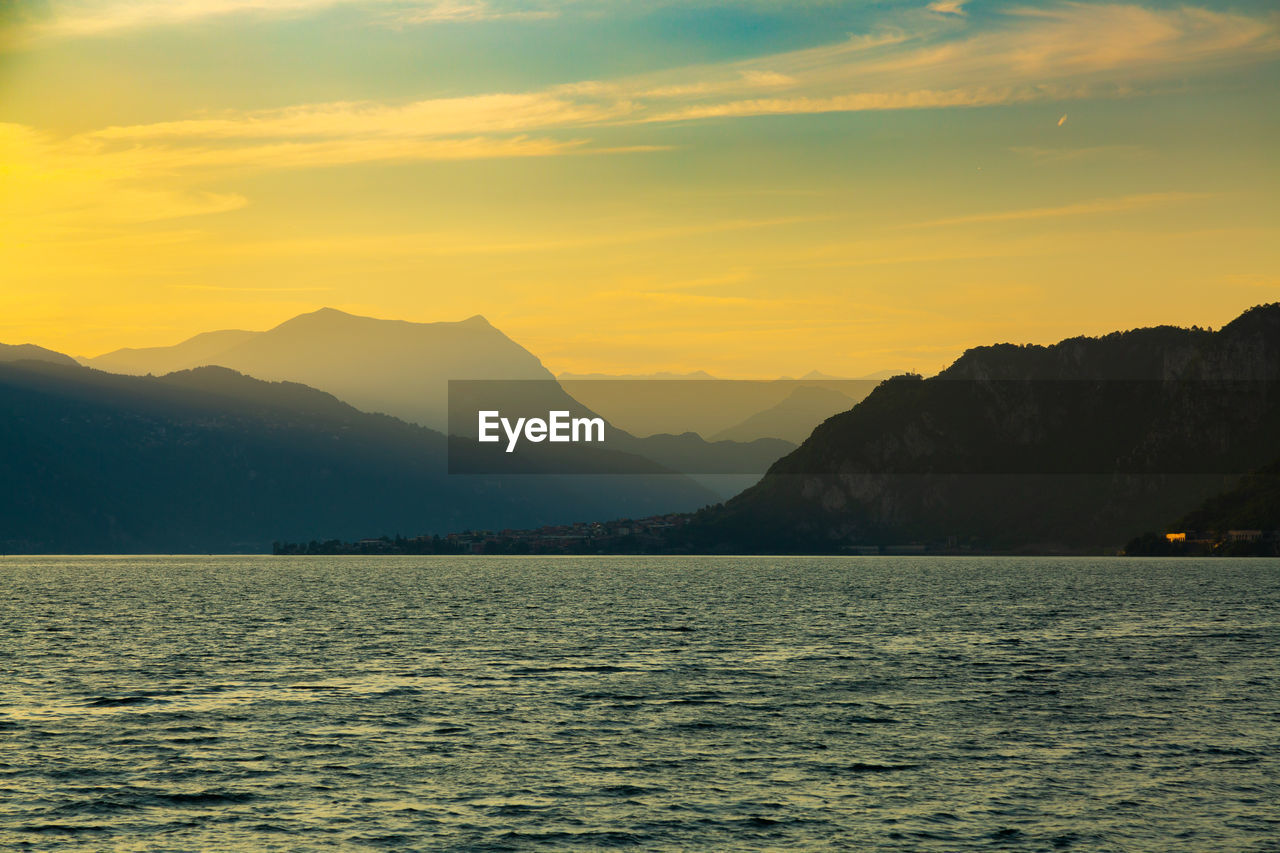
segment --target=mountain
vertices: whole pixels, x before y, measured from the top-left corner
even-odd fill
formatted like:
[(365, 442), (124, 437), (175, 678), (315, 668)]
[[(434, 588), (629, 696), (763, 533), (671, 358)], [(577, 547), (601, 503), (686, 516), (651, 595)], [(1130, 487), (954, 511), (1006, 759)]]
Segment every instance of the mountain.
[(417, 424), (444, 431), (447, 418), (447, 392), (449, 379), (553, 380), (538, 359), (478, 315), (459, 322), (418, 323), (357, 316), (329, 308), (297, 316), (264, 332), (225, 331), (202, 334), (172, 347), (120, 350), (83, 361), (89, 367), (126, 374), (161, 373), (207, 365), (218, 365), (264, 380), (297, 382), (327, 392), (364, 411), (386, 413)]
[(264, 552), (276, 538), (300, 541), (398, 532), (423, 533), (538, 526), (591, 516), (643, 516), (681, 506), (690, 509), (707, 503), (712, 495), (685, 477), (657, 474), (654, 463), (638, 459), (631, 475), (490, 477), (447, 474), (445, 435), (389, 416), (362, 412), (324, 392), (295, 383), (265, 382), (223, 368), (205, 367), (154, 378), (116, 375), (77, 366), (26, 361), (0, 364), (0, 508), (0, 551), (37, 553)]
[(1273, 459), (1280, 428), (1280, 303), (1251, 309), (1219, 331), (1158, 327), (1039, 346), (994, 345), (968, 351), (936, 377), (901, 376), (883, 383), (851, 410), (825, 421), (797, 450), (775, 463), (761, 482), (721, 506), (704, 511), (682, 534), (691, 550), (834, 552), (873, 544), (1025, 552), (1115, 552), (1138, 530), (1154, 530)]
[[(297, 316), (263, 333), (232, 330), (204, 333), (172, 347), (119, 350), (84, 362), (89, 366), (112, 372), (155, 375), (213, 364), (264, 380), (298, 382), (329, 393), (363, 411), (383, 413), (455, 435), (475, 437), (475, 413), (482, 408), (498, 409), (509, 415), (542, 416), (559, 409), (595, 417), (596, 409), (573, 398), (532, 354), (477, 315), (461, 322), (418, 323), (362, 317), (328, 308)], [(678, 423), (667, 438), (634, 438), (624, 429), (609, 429), (610, 449), (623, 454), (642, 454), (668, 470), (751, 475), (752, 482), (794, 445), (775, 441), (707, 444)], [(553, 468), (557, 460), (576, 473), (590, 473), (590, 464), (605, 466), (594, 473), (620, 473), (631, 468), (634, 461), (597, 453), (566, 455), (543, 448), (539, 464)], [(497, 459), (505, 466), (487, 473), (515, 470), (528, 461)], [(711, 498), (720, 499), (739, 490), (741, 479), (727, 480), (734, 492), (717, 491)], [(450, 380), (483, 380), (452, 385), (454, 418), (449, 417)]]
[(120, 349), (95, 358), (80, 359), (81, 364), (112, 373), (139, 375), (147, 374), (160, 375), (205, 365), (220, 364), (219, 357), (260, 333), (241, 330), (221, 330), (202, 333), (176, 345), (166, 347), (132, 348)]
[(67, 365), (74, 365), (78, 362), (69, 356), (31, 344), (22, 344), (18, 345), (0, 344), (0, 362), (9, 362), (27, 360), (39, 361)]
[(819, 386), (799, 385), (783, 400), (773, 406), (752, 415), (736, 425), (712, 435), (712, 440), (725, 440), (748, 441), (765, 436), (782, 439), (798, 444), (804, 441), (816, 426), (835, 414), (849, 409), (858, 401), (840, 392)]
[(708, 380), (717, 378), (703, 370), (698, 370), (684, 373), (679, 373), (663, 371), (647, 374), (619, 374), (587, 373), (583, 374), (568, 372), (558, 374), (557, 379), (566, 381), (585, 380), (624, 380), (628, 381), (645, 380)]

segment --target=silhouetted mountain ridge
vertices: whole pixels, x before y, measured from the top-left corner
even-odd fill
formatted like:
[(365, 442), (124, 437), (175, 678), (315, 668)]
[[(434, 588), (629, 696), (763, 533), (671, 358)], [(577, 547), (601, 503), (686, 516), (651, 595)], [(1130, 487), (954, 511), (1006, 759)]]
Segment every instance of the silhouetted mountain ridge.
[(1118, 549), (1137, 530), (1150, 529), (1184, 512), (1274, 457), (1275, 436), (1280, 434), (1280, 303), (1252, 309), (1218, 331), (1162, 327), (1067, 340), (1051, 346), (998, 345), (971, 349), (935, 378), (891, 378), (849, 411), (826, 420), (795, 452), (778, 461), (760, 483), (702, 517), (685, 531), (691, 545), (699, 550), (829, 551), (874, 544), (912, 543), (1016, 551), (1102, 551)]

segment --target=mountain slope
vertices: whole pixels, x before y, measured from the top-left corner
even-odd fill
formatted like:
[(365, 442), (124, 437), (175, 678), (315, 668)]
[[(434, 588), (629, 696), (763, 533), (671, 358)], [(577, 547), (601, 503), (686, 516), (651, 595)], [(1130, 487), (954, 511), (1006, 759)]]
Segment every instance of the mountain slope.
[(237, 345), (247, 341), (258, 333), (244, 330), (222, 330), (202, 333), (173, 346), (141, 348), (124, 348), (93, 358), (80, 359), (81, 364), (108, 372), (137, 375), (147, 374), (160, 375), (200, 366), (221, 364), (220, 357)]
[(718, 508), (707, 511), (687, 531), (691, 547), (708, 550), (836, 551), (852, 545), (920, 543), (1010, 551), (1105, 551), (1119, 549), (1135, 530), (1153, 529), (1237, 481), (1240, 474), (1273, 459), (1280, 420), (1280, 306), (1253, 308), (1219, 331), (1165, 327), (1068, 340), (1049, 347), (1000, 345), (970, 350), (937, 377), (890, 379), (854, 408), (825, 422), (793, 453), (776, 463), (760, 483)]
[(1234, 529), (1246, 529), (1271, 531), (1280, 530), (1280, 460), (1244, 477), (1235, 488), (1207, 499), (1203, 504), (1180, 518), (1167, 528), (1172, 532), (1184, 531), (1225, 533)]

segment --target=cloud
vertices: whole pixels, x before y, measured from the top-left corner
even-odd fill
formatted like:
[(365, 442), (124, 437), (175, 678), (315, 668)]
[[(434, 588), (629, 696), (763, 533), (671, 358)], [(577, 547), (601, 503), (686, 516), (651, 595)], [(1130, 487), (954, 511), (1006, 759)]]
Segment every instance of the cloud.
[(242, 195), (169, 187), (151, 181), (137, 182), (138, 170), (127, 162), (101, 158), (79, 144), (60, 142), (20, 125), (0, 124), (0, 162), (4, 163), (6, 191), (0, 195), (0, 232), (11, 238), (39, 233), (65, 235), (100, 229), (221, 213), (241, 208), (249, 202)]
[(982, 87), (945, 90), (922, 90), (899, 92), (871, 92), (822, 97), (764, 98), (687, 106), (670, 112), (661, 112), (645, 117), (644, 121), (660, 122), (683, 121), (711, 118), (840, 112), (853, 112), (950, 107), (966, 107), (1014, 103), (1035, 99), (1036, 93), (1022, 92), (1015, 89)]
[[(926, 16), (880, 32), (845, 38), (837, 43), (749, 60), (698, 66), (605, 81), (578, 81), (538, 91), (485, 93), (404, 103), (346, 102), (303, 104), (283, 109), (234, 112), (145, 124), (104, 128), (84, 136), (95, 144), (146, 145), (302, 145), (321, 143), (346, 152), (335, 162), (355, 162), (354, 148), (365, 146), (371, 160), (413, 155), (407, 145), (396, 146), (391, 140), (433, 140), (451, 137), (521, 136), (537, 132), (648, 122), (679, 122), (742, 116), (967, 107), (1131, 94), (1143, 86), (1190, 79), (1201, 70), (1260, 62), (1280, 54), (1280, 34), (1275, 16), (1254, 17), (1188, 7), (1159, 11), (1131, 5), (1066, 3), (1043, 9), (1018, 8), (980, 27), (952, 26)], [(163, 4), (170, 16), (210, 14), (209, 9), (308, 8), (346, 0), (170, 0)], [(449, 16), (483, 13), (469, 0), (411, 4), (426, 14)], [(419, 149), (426, 159), (450, 146), (424, 143)], [(393, 6), (392, 0), (369, 1)]]
[(230, 113), (223, 116), (105, 128), (85, 135), (94, 141), (131, 143), (198, 139), (206, 141), (276, 139), (298, 140), (346, 138), (381, 139), (439, 137), (466, 134), (521, 133), (552, 127), (561, 128), (606, 122), (630, 112), (626, 104), (576, 100), (552, 93), (500, 94), (425, 100), (398, 105), (369, 102), (339, 102), (303, 105), (283, 109)]
[(1032, 220), (1093, 215), (1131, 211), (1212, 197), (1211, 193), (1161, 192), (1091, 200), (1059, 206), (1032, 208), (968, 215), (927, 221), (908, 226), (919, 228)]
[(28, 35), (35, 38), (83, 37), (102, 36), (123, 31), (189, 24), (213, 18), (236, 16), (279, 17), (302, 16), (342, 6), (355, 6), (371, 11), (377, 20), (400, 25), (487, 20), (499, 18), (538, 18), (554, 15), (550, 10), (500, 9), (483, 0), (126, 0), (54, 0), (47, 5), (47, 15), (30, 23)]
[[(583, 81), (531, 92), (489, 93), (395, 104), (346, 102), (304, 104), (284, 109), (243, 112), (97, 130), (86, 137), (97, 142), (181, 144), (265, 140), (296, 144), (312, 141), (362, 140), (371, 152), (391, 146), (387, 140), (523, 134), (612, 124), (691, 121), (722, 117), (982, 106), (1130, 93), (1143, 84), (1185, 79), (1199, 69), (1257, 62), (1280, 53), (1276, 19), (1185, 8), (1160, 11), (1134, 6), (1069, 3), (1046, 9), (1016, 9), (988, 28), (939, 31), (922, 22), (914, 31), (899, 30), (847, 38), (835, 44), (758, 58), (604, 81)], [(258, 3), (264, 0), (224, 0), (232, 5)], [(314, 3), (322, 0), (285, 0), (286, 4)]]
[[(828, 45), (725, 64), (682, 69), (603, 84), (579, 95), (625, 101), (631, 108), (630, 122), (689, 121), (720, 117), (980, 106), (1130, 95), (1172, 81), (1182, 84), (1218, 69), (1243, 67), (1273, 59), (1280, 51), (1280, 19), (1186, 7), (1161, 10), (1132, 5), (1069, 2), (1038, 9), (1019, 7), (978, 24), (940, 20), (937, 14), (902, 18), (894, 25)], [(963, 7), (940, 9), (955, 19)]]
[(236, 251), (245, 255), (258, 256), (376, 255), (382, 257), (397, 255), (424, 256), (452, 256), (517, 254), (566, 251), (579, 251), (583, 249), (654, 242), (666, 243), (686, 238), (799, 225), (823, 221), (829, 217), (798, 216), (770, 218), (719, 220), (689, 225), (610, 230), (599, 233), (546, 234), (535, 238), (476, 240), (473, 233), (430, 232), (347, 237), (343, 238), (271, 240), (242, 243)]
[[(547, 157), (661, 150), (661, 146), (595, 145), (594, 129), (610, 126), (615, 137), (639, 123), (678, 123), (751, 116), (973, 107), (1131, 94), (1172, 82), (1182, 85), (1210, 71), (1271, 61), (1280, 53), (1279, 18), (1190, 7), (1155, 9), (1123, 4), (1062, 3), (1045, 8), (1020, 7), (977, 24), (954, 9), (919, 9), (874, 32), (859, 34), (820, 47), (613, 79), (580, 81), (529, 92), (495, 92), (403, 102), (337, 102), (300, 104), (280, 109), (219, 112), (167, 121), (105, 127), (61, 139), (9, 124), (0, 135), (0, 150), (19, 190), (6, 192), (0, 215), (23, 220), (25, 209), (67, 223), (84, 221), (92, 208), (107, 222), (152, 221), (230, 211), (249, 202), (236, 192), (210, 192), (198, 185), (227, 170), (313, 168), (375, 162)], [(137, 25), (147, 20), (193, 21), (215, 15), (299, 13), (355, 0), (151, 0), (129, 3), (61, 2), (51, 24), (86, 33)], [(519, 8), (469, 0), (359, 0), (367, 7), (449, 19), (555, 8), (525, 4)], [(931, 224), (995, 221), (1104, 212), (1174, 200), (1167, 194), (939, 221)]]
[(927, 6), (928, 10), (941, 14), (962, 16), (966, 14), (963, 8), (969, 0), (936, 0)]
[[(192, 185), (195, 181), (209, 178), (216, 170), (303, 168), (392, 160), (457, 160), (557, 156), (584, 151), (584, 140), (553, 140), (525, 136), (414, 138), (392, 136), (370, 139), (340, 137), (299, 141), (254, 140), (247, 144), (213, 145), (208, 143), (175, 145), (141, 144), (135, 141), (118, 148), (91, 133), (62, 140), (20, 125), (0, 124), (0, 161), (4, 164), (5, 192), (0, 194), (0, 246), (36, 241), (87, 241), (108, 235), (117, 240), (129, 226), (213, 215), (237, 210), (249, 204), (247, 197), (237, 192), (215, 192)], [(627, 149), (592, 149), (596, 153), (611, 153)]]

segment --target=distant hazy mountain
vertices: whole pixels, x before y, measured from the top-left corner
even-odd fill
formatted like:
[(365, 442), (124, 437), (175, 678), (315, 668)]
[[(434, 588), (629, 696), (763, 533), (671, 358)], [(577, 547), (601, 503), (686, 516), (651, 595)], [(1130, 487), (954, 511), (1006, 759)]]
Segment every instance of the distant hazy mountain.
[(537, 358), (478, 316), (459, 322), (418, 323), (362, 317), (327, 308), (293, 318), (265, 332), (224, 331), (202, 334), (173, 347), (121, 350), (83, 361), (90, 367), (114, 372), (159, 374), (205, 365), (220, 365), (260, 379), (299, 382), (330, 393), (364, 411), (385, 413), (443, 431), (447, 418), (447, 382), (451, 379), (553, 379)]
[[(786, 405), (776, 415), (762, 417), (752, 424), (769, 424), (769, 429), (753, 432), (749, 429), (739, 429), (731, 436), (735, 440), (750, 441), (763, 438), (789, 438), (792, 442), (802, 440), (827, 414), (847, 408), (867, 394), (878, 383), (873, 380), (809, 379), (757, 380), (722, 380), (690, 374), (680, 378), (634, 377), (567, 378), (563, 373), (559, 382), (571, 396), (620, 427), (636, 435), (696, 433), (704, 437), (729, 438), (728, 431), (740, 426), (753, 417), (780, 405), (799, 387), (823, 389), (845, 396), (849, 401), (819, 417), (809, 414), (803, 402)], [(782, 425), (789, 411), (795, 418)]]
[(76, 361), (69, 356), (31, 344), (10, 345), (6, 344), (0, 344), (0, 362), (9, 362), (25, 360), (41, 361), (67, 365), (75, 365)]
[(723, 505), (704, 512), (688, 530), (688, 544), (700, 550), (753, 551), (838, 551), (849, 546), (909, 544), (1034, 552), (1118, 550), (1136, 531), (1157, 529), (1275, 458), (1276, 436), (1280, 436), (1280, 303), (1251, 309), (1219, 331), (1163, 327), (1068, 340), (1052, 346), (997, 345), (970, 350), (935, 378), (891, 378), (849, 411), (827, 420), (794, 452), (775, 463), (761, 482)]
[[(544, 416), (553, 410), (597, 412), (591, 405), (571, 398), (535, 356), (478, 316), (459, 322), (417, 323), (361, 317), (328, 308), (298, 316), (266, 332), (231, 330), (201, 334), (172, 347), (120, 350), (83, 362), (89, 366), (111, 372), (158, 375), (205, 365), (223, 366), (260, 379), (297, 382), (327, 392), (361, 410), (382, 413), (453, 434), (474, 436), (474, 420), (448, 422), (448, 380), (501, 380), (492, 405), (510, 415)], [(620, 432), (609, 430), (614, 448), (626, 453), (639, 453), (669, 469), (759, 475), (792, 446), (779, 442), (707, 444), (696, 436), (682, 435), (691, 429), (678, 421), (667, 431), (680, 436), (652, 441), (625, 436), (626, 428), (604, 415)], [(467, 391), (458, 391), (459, 400), (465, 400)]]
[(114, 373), (140, 375), (147, 374), (160, 375), (206, 365), (223, 365), (222, 356), (260, 333), (241, 330), (223, 330), (202, 333), (176, 345), (166, 347), (132, 348), (120, 349), (95, 358), (80, 358), (81, 364)]
[[(223, 368), (202, 368), (155, 378), (116, 375), (74, 366), (25, 361), (0, 364), (0, 500), (0, 550), (8, 552), (261, 552), (275, 539), (302, 540), (536, 526), (584, 518), (641, 516), (707, 504), (714, 496), (685, 477), (666, 475), (480, 477), (448, 475), (445, 466), (446, 436), (390, 417), (360, 412), (330, 395), (298, 384), (262, 382)], [(653, 463), (637, 459), (636, 471), (654, 470)]]
[(734, 426), (713, 435), (712, 440), (750, 441), (765, 436), (783, 439), (798, 444), (806, 439), (815, 427), (833, 415), (849, 409), (858, 401), (845, 394), (819, 386), (799, 385), (794, 388), (789, 396), (772, 407), (756, 413)]
[(678, 373), (662, 371), (648, 374), (616, 374), (594, 373), (579, 373), (563, 372), (558, 375), (557, 379), (570, 381), (577, 380), (706, 380), (717, 378), (702, 370), (683, 373)]

